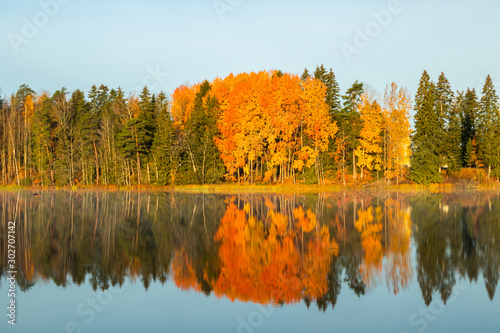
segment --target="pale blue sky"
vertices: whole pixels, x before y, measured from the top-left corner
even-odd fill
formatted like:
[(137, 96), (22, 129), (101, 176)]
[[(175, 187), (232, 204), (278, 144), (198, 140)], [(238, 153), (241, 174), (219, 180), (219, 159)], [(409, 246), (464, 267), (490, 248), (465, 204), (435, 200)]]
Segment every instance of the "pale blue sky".
[[(481, 87), (487, 74), (491, 74), (494, 82), (500, 82), (500, 45), (498, 41), (500, 1), (428, 0), (400, 0), (396, 13), (391, 15), (389, 24), (377, 24), (371, 12), (389, 9), (391, 0), (362, 0), (338, 1), (316, 0), (304, 1), (240, 0), (146, 1), (125, 0), (25, 0), (3, 2), (0, 12), (0, 87), (4, 96), (13, 92), (24, 82), (38, 92), (45, 90), (52, 92), (64, 86), (70, 91), (77, 89), (88, 91), (93, 84), (105, 84), (111, 88), (121, 86), (127, 93), (147, 83), (155, 93), (161, 90), (171, 93), (179, 84), (196, 82), (235, 73), (272, 69), (301, 74), (305, 66), (312, 70), (320, 63), (333, 68), (343, 92), (357, 79), (381, 92), (392, 81), (408, 87), (413, 97), (422, 71), (426, 68), (434, 80), (443, 70), (451, 82), (454, 90)], [(368, 46), (359, 48), (359, 54), (353, 54), (350, 63), (340, 49), (344, 42), (355, 47), (354, 40), (358, 28), (363, 30), (368, 26), (374, 29)], [(51, 17), (45, 13), (40, 3), (63, 2)], [(35, 33), (26, 28), (26, 21), (40, 26)], [(216, 4), (233, 9), (218, 15)], [(156, 79), (149, 73), (159, 71)], [(21, 43), (13, 46), (11, 39)]]

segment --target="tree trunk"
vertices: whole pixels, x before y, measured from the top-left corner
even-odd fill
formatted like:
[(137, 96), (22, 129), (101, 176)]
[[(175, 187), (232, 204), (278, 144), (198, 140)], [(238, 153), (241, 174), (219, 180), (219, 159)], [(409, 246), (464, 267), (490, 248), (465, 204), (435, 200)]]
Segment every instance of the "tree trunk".
[(141, 181), (140, 177), (141, 179), (140, 170), (140, 160), (139, 153), (138, 150), (136, 155), (137, 163), (137, 175), (138, 185), (139, 187), (141, 185)]
[(356, 180), (357, 178), (356, 165), (356, 161), (354, 151), (353, 149), (353, 179)]
[(93, 131), (91, 131), (92, 138), (94, 150), (95, 156), (96, 177), (97, 185), (101, 184), (100, 183), (99, 165), (97, 148), (95, 143)]
[(13, 136), (12, 137), (13, 153), (13, 157), (15, 168), (16, 175), (17, 181), (18, 186), (20, 186), (20, 182), (18, 166), (16, 157), (16, 153), (15, 144)]

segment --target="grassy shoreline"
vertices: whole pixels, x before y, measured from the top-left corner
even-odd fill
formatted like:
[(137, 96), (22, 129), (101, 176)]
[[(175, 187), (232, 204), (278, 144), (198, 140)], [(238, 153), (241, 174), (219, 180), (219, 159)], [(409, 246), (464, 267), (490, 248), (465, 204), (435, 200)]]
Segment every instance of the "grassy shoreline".
[(477, 186), (464, 188), (456, 185), (447, 183), (449, 184), (432, 184), (428, 187), (416, 184), (409, 184), (382, 186), (348, 186), (334, 185), (270, 184), (229, 184), (207, 185), (189, 185), (167, 186), (162, 187), (156, 186), (95, 186), (65, 186), (61, 187), (51, 186), (40, 187), (11, 185), (7, 186), (0, 186), (0, 191), (51, 191), (55, 190), (68, 191), (107, 191), (111, 192), (124, 191), (151, 192), (167, 192), (190, 193), (233, 193), (244, 192), (267, 193), (319, 193), (330, 192), (353, 191), (365, 191), (369, 192), (378, 191), (405, 191), (428, 190), (433, 191), (484, 190), (500, 190), (500, 183), (493, 186)]

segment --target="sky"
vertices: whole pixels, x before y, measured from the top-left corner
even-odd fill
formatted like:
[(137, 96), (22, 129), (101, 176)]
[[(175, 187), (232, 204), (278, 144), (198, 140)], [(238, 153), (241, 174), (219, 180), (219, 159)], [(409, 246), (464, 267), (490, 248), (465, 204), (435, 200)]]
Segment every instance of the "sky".
[(488, 73), (500, 87), (500, 45), (498, 41), (500, 1), (430, 0), (286, 0), (190, 0), (176, 1), (144, 0), (24, 0), (20, 1), (4, 1), (0, 13), (0, 96), (9, 96), (22, 84), (27, 84), (38, 93), (45, 91), (52, 92), (63, 87), (70, 91), (78, 89), (88, 92), (91, 86), (103, 84), (111, 88), (121, 87), (126, 93), (139, 92), (145, 84), (155, 93), (162, 91), (171, 94), (176, 87), (243, 72), (278, 69), (284, 72), (301, 74), (306, 66), (311, 71), (321, 64), (334, 70), (342, 92), (358, 80), (382, 95), (387, 84), (394, 82), (415, 94), (422, 71), (427, 70), (434, 81), (443, 70), (454, 90), (481, 89)]

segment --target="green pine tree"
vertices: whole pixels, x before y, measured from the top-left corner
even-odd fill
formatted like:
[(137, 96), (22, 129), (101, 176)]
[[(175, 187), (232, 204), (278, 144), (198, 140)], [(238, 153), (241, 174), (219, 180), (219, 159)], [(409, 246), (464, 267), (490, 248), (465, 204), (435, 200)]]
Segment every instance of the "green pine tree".
[[(462, 158), (464, 162), (467, 161), (467, 146), (470, 142), (473, 150), (472, 142), (476, 139), (476, 122), (478, 110), (478, 105), (477, 96), (475, 91), (473, 88), (472, 90), (468, 89), (465, 95), (463, 104), (461, 110), (461, 115), (462, 125), (461, 136)], [(473, 153), (472, 155), (478, 155)]]
[(346, 94), (342, 96), (343, 102), (343, 108), (342, 110), (344, 113), (357, 112), (358, 105), (359, 105), (361, 101), (361, 97), (364, 91), (363, 85), (364, 84), (357, 81), (346, 91)]
[(498, 131), (498, 123), (500, 120), (498, 104), (499, 99), (497, 95), (490, 76), (488, 74), (483, 90), (483, 95), (480, 102), (480, 106), (478, 111), (477, 124), (477, 131), (478, 157), (484, 164), (488, 171), (488, 175), (491, 175), (492, 168), (494, 170), (496, 175), (500, 168), (500, 157), (497, 149), (500, 144), (500, 134)]
[(54, 118), (57, 123), (57, 127), (54, 134), (55, 138), (55, 147), (54, 164), (56, 184), (61, 186), (68, 185), (74, 185), (77, 148), (77, 141), (76, 116), (74, 110), (66, 97), (67, 93), (64, 87), (62, 89), (55, 92), (52, 97), (53, 103), (53, 112)]
[(446, 141), (445, 140), (446, 148), (446, 155), (447, 159), (446, 163), (451, 171), (458, 171), (463, 165), (461, 142), (461, 134), (462, 126), (461, 114), (463, 106), (464, 101), (464, 97), (463, 93), (459, 93), (454, 100), (454, 102), (447, 116)]
[(441, 144), (439, 135), (441, 131), (439, 127), (440, 125), (439, 115), (435, 106), (436, 87), (430, 80), (428, 73), (425, 70), (422, 76), (420, 82), (415, 100), (415, 130), (413, 136), (413, 142), (414, 150), (411, 161), (412, 169), (411, 167), (410, 179), (416, 182), (427, 186), (431, 183), (438, 183), (442, 181), (440, 172), (441, 162), (439, 145)]
[(34, 161), (33, 163), (38, 171), (39, 178), (42, 186), (50, 185), (54, 185), (53, 159), (54, 155), (51, 138), (55, 124), (52, 114), (53, 100), (47, 96), (43, 96), (41, 104), (35, 111), (31, 124), (32, 149)]
[(117, 136), (117, 140), (122, 156), (130, 160), (135, 160), (136, 166), (136, 176), (137, 184), (140, 185), (144, 183), (142, 171), (142, 163), (149, 154), (153, 143), (155, 130), (156, 131), (155, 98), (150, 96), (148, 89), (145, 87), (140, 97), (140, 111), (138, 117), (128, 119), (118, 135)]
[[(342, 96), (343, 102), (343, 107), (340, 112), (335, 113), (332, 120), (336, 121), (339, 128), (337, 135), (342, 135), (347, 142), (347, 155), (352, 156), (352, 160), (348, 157), (348, 165), (350, 166), (353, 173), (353, 178), (357, 179), (357, 172), (355, 156), (354, 152), (359, 143), (360, 132), (363, 124), (360, 115), (358, 111), (358, 107), (361, 101), (361, 96), (364, 91), (363, 84), (356, 81), (346, 92), (346, 94)], [(330, 149), (334, 151), (333, 145)]]
[(466, 145), (465, 149), (465, 153), (463, 158), (466, 167), (471, 168), (473, 163), (474, 163), (473, 152), (473, 148), (472, 141), (470, 138)]
[(204, 81), (201, 85), (199, 91), (196, 95), (193, 110), (191, 116), (187, 122), (182, 142), (183, 142), (184, 151), (191, 165), (187, 173), (192, 175), (190, 181), (198, 184), (213, 183), (222, 179), (224, 172), (223, 164), (213, 140), (215, 136), (219, 135), (217, 124), (217, 117), (219, 110), (219, 106), (216, 98), (210, 95), (211, 86), (208, 81)]
[(309, 72), (307, 68), (305, 68), (303, 74), (301, 75), (301, 79), (304, 81), (308, 79), (310, 76)]
[(169, 109), (169, 103), (165, 94), (161, 91), (156, 100), (157, 125), (152, 150), (152, 154), (155, 166), (156, 178), (156, 184), (163, 186), (171, 184), (175, 178), (172, 172), (173, 172), (174, 164), (176, 164), (175, 143), (175, 133), (172, 118), (171, 120)]
[(326, 102), (329, 107), (330, 113), (332, 116), (337, 113), (341, 112), (340, 93), (340, 89), (334, 73), (331, 68), (328, 73), (325, 77), (325, 84), (327, 87)]
[(85, 101), (85, 97), (83, 92), (79, 90), (74, 91), (70, 100), (70, 105), (71, 111), (75, 116), (75, 121), (76, 131), (75, 135), (76, 139), (75, 158), (75, 174), (80, 176), (79, 178), (83, 184), (90, 185), (93, 183), (94, 171), (95, 171), (93, 159), (94, 153), (93, 146), (92, 135), (96, 130), (97, 123), (95, 121), (90, 110), (90, 105)]
[[(327, 72), (323, 65), (317, 67), (314, 73), (314, 78), (319, 80), (323, 82), (327, 88), (326, 93), (325, 101), (329, 107), (329, 111), (332, 116), (337, 113), (341, 111), (340, 96), (340, 90), (334, 73), (331, 69)], [(361, 87), (362, 90), (362, 84)]]
[(455, 171), (459, 169), (461, 165), (459, 159), (457, 159), (456, 153), (459, 146), (456, 141), (458, 135), (459, 140), (460, 130), (459, 114), (457, 114), (453, 104), (454, 99), (454, 95), (451, 89), (450, 83), (442, 72), (438, 80), (435, 91), (436, 112), (438, 116), (438, 121), (439, 125), (437, 134), (441, 143), (438, 147), (442, 165), (447, 165), (451, 170)]

